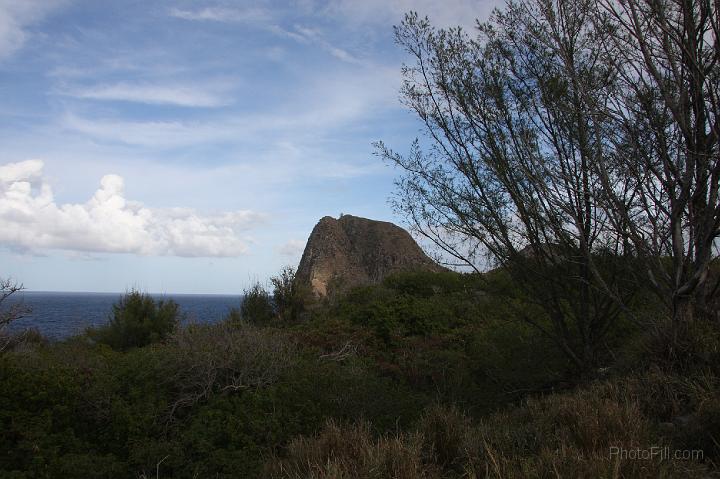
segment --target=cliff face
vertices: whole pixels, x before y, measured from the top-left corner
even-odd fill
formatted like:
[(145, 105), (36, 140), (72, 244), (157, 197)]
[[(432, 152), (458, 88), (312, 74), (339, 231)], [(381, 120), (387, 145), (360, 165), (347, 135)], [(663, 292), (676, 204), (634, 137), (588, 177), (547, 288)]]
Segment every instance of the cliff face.
[(314, 228), (309, 238), (296, 274), (296, 280), (312, 289), (315, 295), (322, 297), (333, 291), (359, 285), (378, 282), (391, 273), (402, 271), (419, 270), (444, 271), (445, 269), (434, 262), (423, 252), (407, 231), (389, 222), (376, 221), (344, 214), (338, 219), (327, 216), (322, 218)]

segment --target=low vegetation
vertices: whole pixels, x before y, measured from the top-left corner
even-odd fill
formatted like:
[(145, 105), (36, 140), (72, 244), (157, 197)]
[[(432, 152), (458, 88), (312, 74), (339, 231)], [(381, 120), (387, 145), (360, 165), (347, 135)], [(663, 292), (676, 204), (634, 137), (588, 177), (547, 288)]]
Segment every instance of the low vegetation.
[(340, 424), (330, 419), (317, 435), (291, 440), (283, 457), (273, 457), (263, 472), (270, 478), (356, 478), (360, 477), (435, 478), (460, 477), (466, 478), (589, 477), (698, 477), (708, 473), (707, 465), (695, 460), (624, 460), (609, 452), (614, 448), (631, 451), (645, 444), (675, 444), (679, 447), (697, 447), (698, 441), (688, 444), (673, 436), (673, 432), (659, 433), (650, 411), (643, 410), (648, 405), (642, 398), (641, 382), (631, 380), (619, 382), (601, 382), (575, 392), (529, 399), (516, 407), (472, 421), (468, 416), (451, 407), (431, 406), (409, 430), (397, 433), (375, 434), (370, 423)]
[(161, 300), (157, 301), (148, 294), (133, 290), (123, 296), (119, 302), (113, 306), (111, 316), (107, 324), (98, 328), (91, 328), (87, 331), (87, 335), (97, 342), (105, 344), (116, 350), (123, 350), (145, 346), (151, 343), (163, 340), (176, 329), (179, 321), (179, 307), (173, 300)]
[[(257, 323), (234, 313), (220, 323), (177, 326), (178, 308), (131, 291), (115, 306), (109, 326), (60, 342), (27, 341), (13, 345), (0, 359), (0, 476), (14, 478), (47, 477), (268, 477), (285, 478), (430, 477), (696, 477), (716, 473), (720, 452), (720, 332), (712, 322), (684, 341), (689, 353), (681, 363), (662, 360), (659, 336), (630, 322), (609, 343), (593, 375), (580, 375), (563, 353), (518, 316), (537, 311), (519, 298), (508, 301), (506, 277), (498, 272), (483, 276), (452, 273), (407, 273), (389, 277), (381, 284), (355, 289), (335, 301), (311, 305), (301, 320), (283, 319), (274, 311), (270, 320)], [(670, 451), (702, 451), (687, 459), (632, 460), (627, 451), (665, 446)], [(272, 295), (259, 287), (255, 292), (272, 303)], [(611, 455), (611, 447), (626, 451), (626, 456)]]

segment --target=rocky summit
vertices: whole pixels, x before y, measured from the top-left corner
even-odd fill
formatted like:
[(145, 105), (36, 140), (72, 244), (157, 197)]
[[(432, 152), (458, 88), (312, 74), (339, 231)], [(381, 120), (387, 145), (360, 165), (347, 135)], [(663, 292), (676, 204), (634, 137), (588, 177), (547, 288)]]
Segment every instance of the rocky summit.
[(328, 216), (322, 218), (314, 228), (309, 238), (297, 271), (296, 278), (301, 284), (310, 288), (316, 296), (323, 297), (329, 294), (355, 286), (378, 282), (391, 273), (417, 270), (444, 271), (445, 268), (437, 264), (426, 255), (406, 230), (389, 222), (379, 221), (348, 215), (343, 215), (338, 219)]

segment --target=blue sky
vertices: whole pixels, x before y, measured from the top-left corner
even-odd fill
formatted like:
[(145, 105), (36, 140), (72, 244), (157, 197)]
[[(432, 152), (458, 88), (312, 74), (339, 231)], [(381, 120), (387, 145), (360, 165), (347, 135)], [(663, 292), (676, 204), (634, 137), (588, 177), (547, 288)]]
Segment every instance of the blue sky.
[(402, 152), (419, 133), (420, 123), (397, 102), (404, 54), (393, 42), (392, 28), (407, 10), (416, 10), (440, 26), (462, 25), (471, 29), (474, 17), (485, 19), (499, 1), (362, 0), (273, 2), (193, 1), (0, 0), (0, 252), (1, 276), (11, 276), (32, 290), (117, 292), (134, 287), (158, 293), (239, 293), (254, 279), (264, 280), (285, 265), (297, 265), (307, 237), (320, 216), (345, 213), (401, 223), (387, 204), (395, 172), (373, 155), (372, 142), (380, 139)]

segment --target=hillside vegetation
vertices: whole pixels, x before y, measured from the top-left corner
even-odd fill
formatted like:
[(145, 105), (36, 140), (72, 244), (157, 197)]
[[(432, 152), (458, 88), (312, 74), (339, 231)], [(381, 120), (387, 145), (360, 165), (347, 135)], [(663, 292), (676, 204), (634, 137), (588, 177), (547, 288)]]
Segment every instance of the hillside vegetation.
[[(511, 289), (502, 270), (482, 276), (451, 273), (407, 273), (389, 277), (380, 284), (358, 288), (333, 302), (311, 305), (291, 320), (278, 314), (272, 295), (259, 285), (248, 291), (248, 305), (261, 313), (261, 321), (253, 322), (249, 307), (233, 312), (222, 323), (175, 325), (172, 305), (155, 303), (141, 293), (131, 293), (115, 306), (113, 319), (106, 328), (54, 344), (33, 336), (15, 343), (0, 358), (0, 476), (9, 478), (220, 477), (336, 478), (571, 477), (700, 477), (716, 473), (720, 449), (720, 333), (709, 325), (684, 339), (685, 353), (683, 362), (665, 360), (655, 332), (628, 320), (608, 342), (594, 374), (579, 375), (568, 359), (521, 317), (542, 313)], [(634, 450), (658, 446), (674, 451), (702, 451), (690, 458), (642, 460), (612, 456), (611, 448)], [(652, 308), (639, 301), (637, 315), (653, 315)]]

